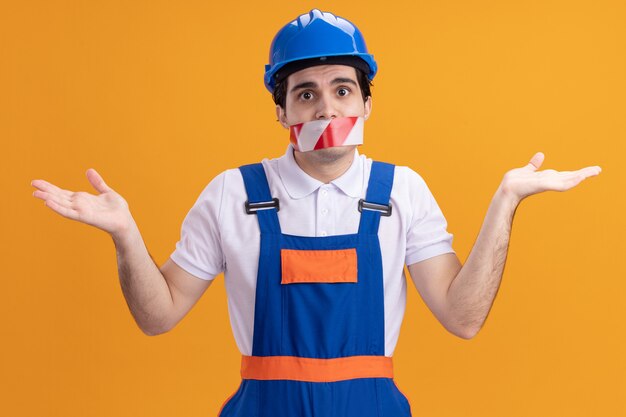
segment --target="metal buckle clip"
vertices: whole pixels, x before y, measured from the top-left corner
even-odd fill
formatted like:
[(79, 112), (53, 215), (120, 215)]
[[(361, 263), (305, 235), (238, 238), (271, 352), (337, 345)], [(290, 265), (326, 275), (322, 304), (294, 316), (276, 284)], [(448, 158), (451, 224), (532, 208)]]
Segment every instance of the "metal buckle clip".
[(391, 216), (392, 210), (392, 204), (384, 205), (375, 203), (371, 203), (367, 202), (363, 199), (359, 199), (358, 209), (361, 213), (363, 209), (368, 210), (381, 212), (381, 216)]
[(248, 201), (245, 202), (245, 209), (247, 214), (254, 214), (260, 210), (265, 210), (275, 208), (279, 212), (279, 201), (277, 198), (273, 198), (271, 201), (251, 203)]

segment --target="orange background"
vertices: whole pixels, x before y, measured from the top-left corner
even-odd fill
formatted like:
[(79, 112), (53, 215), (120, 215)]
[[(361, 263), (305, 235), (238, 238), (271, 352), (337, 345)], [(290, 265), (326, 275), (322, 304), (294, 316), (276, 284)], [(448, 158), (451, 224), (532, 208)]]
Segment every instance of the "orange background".
[(239, 385), (239, 356), (229, 326), (222, 276), (174, 331), (157, 337), (144, 336), (132, 319), (119, 286), (114, 247), (107, 233), (60, 217), (31, 196), (30, 180), (40, 177), (70, 190), (92, 190), (83, 174), (90, 166), (98, 169), (109, 185), (126, 198), (153, 257), (160, 266), (174, 249), (184, 217), (205, 185), (223, 169), (282, 155), (289, 138), (275, 120), (273, 103), (261, 80), (272, 36), (284, 23), (315, 6), (349, 18), (361, 28), (380, 67), (373, 90), (374, 106), (361, 151), (371, 157), (412, 167), (424, 177), (446, 216), (460, 260), (466, 260), (494, 192), (506, 170), (525, 165), (537, 150), (546, 153), (545, 169), (570, 170), (598, 164), (604, 172), (565, 193), (547, 192), (523, 201), (516, 214), (504, 278), (486, 325), (476, 338), (467, 342), (444, 331), (410, 284), (407, 312), (395, 357), (396, 381), (412, 402), (414, 416), (626, 416), (626, 319), (624, 251), (626, 98), (626, 4), (622, 1), (448, 1), (364, 2), (335, 0), (314, 2), (2, 1), (0, 11), (0, 137), (2, 141), (2, 247), (3, 281), (0, 401), (3, 416), (215, 416), (222, 403)]

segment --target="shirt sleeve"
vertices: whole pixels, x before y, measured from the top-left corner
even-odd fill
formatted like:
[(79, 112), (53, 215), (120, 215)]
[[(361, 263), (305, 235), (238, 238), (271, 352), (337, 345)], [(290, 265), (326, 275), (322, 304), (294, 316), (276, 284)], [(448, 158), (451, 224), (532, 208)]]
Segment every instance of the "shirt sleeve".
[(176, 247), (170, 257), (175, 263), (191, 274), (201, 279), (211, 280), (224, 270), (224, 261), (219, 224), (223, 192), (225, 171), (212, 180), (204, 189), (184, 219), (181, 229), (181, 239), (176, 243)]
[(455, 253), (452, 247), (453, 235), (447, 232), (447, 222), (436, 201), (422, 177), (414, 171), (408, 168), (408, 184), (412, 202), (413, 213), (407, 234), (407, 244), (405, 262), (407, 266), (445, 253)]

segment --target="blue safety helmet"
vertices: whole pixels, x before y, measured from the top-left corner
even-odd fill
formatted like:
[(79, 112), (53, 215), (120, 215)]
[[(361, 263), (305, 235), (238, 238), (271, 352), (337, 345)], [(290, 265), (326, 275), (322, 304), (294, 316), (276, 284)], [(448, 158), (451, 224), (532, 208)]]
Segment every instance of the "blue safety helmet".
[(290, 66), (292, 74), (294, 68), (302, 69), (313, 65), (334, 64), (342, 64), (364, 69), (370, 81), (374, 78), (377, 71), (377, 65), (372, 55), (368, 53), (364, 38), (356, 26), (347, 20), (327, 12), (322, 12), (317, 9), (313, 9), (307, 14), (300, 15), (297, 19), (287, 24), (277, 33), (272, 42), (270, 49), (269, 64), (265, 66), (265, 73), (264, 80), (266, 88), (273, 94), (276, 83), (276, 76), (280, 69), (286, 65), (299, 61), (303, 61), (299, 67)]

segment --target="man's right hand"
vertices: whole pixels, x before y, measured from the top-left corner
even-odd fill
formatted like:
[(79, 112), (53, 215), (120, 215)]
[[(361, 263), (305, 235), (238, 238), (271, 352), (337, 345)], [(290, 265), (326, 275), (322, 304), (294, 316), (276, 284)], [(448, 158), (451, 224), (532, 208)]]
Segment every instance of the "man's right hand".
[(43, 180), (34, 180), (30, 183), (37, 189), (32, 195), (45, 201), (46, 206), (65, 217), (91, 225), (110, 233), (115, 243), (120, 283), (130, 311), (141, 330), (148, 335), (157, 335), (171, 330), (191, 309), (212, 281), (196, 278), (170, 260), (166, 262), (161, 271), (150, 255), (124, 198), (109, 187), (94, 169), (88, 169), (86, 174), (89, 181), (99, 194), (95, 195), (85, 192), (76, 192), (65, 190)]
[(127, 231), (134, 223), (127, 203), (122, 196), (106, 185), (103, 179), (93, 168), (87, 170), (86, 175), (89, 181), (99, 194), (95, 195), (85, 192), (75, 192), (62, 189), (46, 181), (39, 179), (31, 181), (31, 185), (38, 189), (32, 195), (43, 200), (46, 206), (64, 217), (94, 226), (109, 233), (114, 237)]

